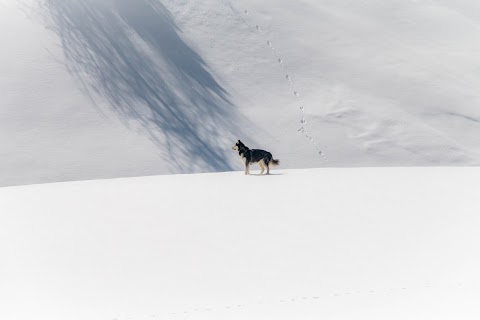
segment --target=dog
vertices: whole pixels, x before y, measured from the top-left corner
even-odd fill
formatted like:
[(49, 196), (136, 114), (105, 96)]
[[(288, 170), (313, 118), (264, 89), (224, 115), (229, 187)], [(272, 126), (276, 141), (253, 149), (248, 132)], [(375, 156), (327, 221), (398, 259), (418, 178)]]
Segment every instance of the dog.
[(270, 174), (270, 165), (276, 166), (280, 163), (278, 159), (274, 159), (271, 153), (263, 150), (257, 149), (250, 149), (239, 140), (231, 149), (238, 151), (240, 157), (245, 166), (245, 175), (250, 175), (250, 164), (258, 163), (261, 169), (261, 174), (263, 174), (266, 167), (267, 173), (265, 174)]

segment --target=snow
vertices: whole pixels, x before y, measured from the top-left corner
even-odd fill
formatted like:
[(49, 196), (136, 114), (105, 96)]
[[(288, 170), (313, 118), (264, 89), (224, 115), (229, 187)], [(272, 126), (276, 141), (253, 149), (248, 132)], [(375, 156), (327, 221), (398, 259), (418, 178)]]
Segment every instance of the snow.
[(261, 319), (478, 319), (480, 291), (479, 217), (480, 205), (478, 194), (479, 168), (382, 168), (273, 170), (270, 176), (244, 176), (242, 172), (172, 175), (61, 183), (0, 188), (0, 318), (20, 320), (103, 319), (132, 320), (155, 319), (188, 320)]
[[(479, 48), (477, 36), (480, 25), (480, 4), (475, 0), (362, 1), (340, 0), (267, 0), (263, 1), (241, 0), (164, 1), (136, 0), (28, 0), (14, 1), (2, 0), (0, 4), (0, 70), (0, 146), (0, 186), (131, 176), (240, 170), (241, 166), (229, 148), (239, 138), (251, 147), (265, 149), (282, 159), (284, 168), (383, 166), (459, 166), (478, 165), (480, 157), (479, 130)], [(300, 131), (305, 116), (308, 137)], [(326, 158), (320, 157), (318, 151), (324, 151)]]
[[(15, 0), (0, 0), (0, 263), (0, 319), (37, 320), (184, 320), (451, 319), (479, 319), (480, 290), (480, 230), (479, 169), (471, 166), (480, 164), (479, 52), (480, 2), (472, 0), (294, 0)], [(268, 150), (282, 163), (270, 176), (243, 176), (241, 160), (230, 148), (238, 138), (250, 147)]]

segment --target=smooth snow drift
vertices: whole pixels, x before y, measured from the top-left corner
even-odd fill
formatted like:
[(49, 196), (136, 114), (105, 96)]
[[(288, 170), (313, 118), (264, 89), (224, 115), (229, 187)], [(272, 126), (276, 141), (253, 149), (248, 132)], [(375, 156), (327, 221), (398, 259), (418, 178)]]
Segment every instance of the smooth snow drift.
[[(45, 182), (159, 174), (241, 170), (241, 165), (229, 150), (233, 142), (240, 138), (250, 147), (270, 150), (281, 159), (284, 168), (364, 166), (476, 165), (480, 163), (479, 54), (480, 2), (473, 0), (362, 1), (340, 0), (237, 0), (174, 1), (170, 0), (0, 0), (0, 70), (0, 152), (0, 186)], [(326, 158), (320, 157), (318, 151), (324, 151)]]
[(355, 169), (277, 170), (270, 176), (244, 176), (242, 172), (136, 178), (0, 188), (0, 319), (35, 320), (141, 320), (150, 319), (231, 320), (366, 319), (370, 320), (401, 319), (478, 319), (480, 315), (480, 256), (478, 248), (480, 241), (480, 204), (478, 189), (480, 170), (471, 168)]

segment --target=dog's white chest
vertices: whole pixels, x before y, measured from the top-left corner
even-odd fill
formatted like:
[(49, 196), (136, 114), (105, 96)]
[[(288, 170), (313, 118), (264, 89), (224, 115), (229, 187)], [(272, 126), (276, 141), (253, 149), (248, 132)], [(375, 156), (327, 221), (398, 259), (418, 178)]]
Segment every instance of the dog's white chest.
[(245, 158), (244, 154), (241, 154), (239, 155), (241, 159), (244, 164), (246, 163), (246, 156)]

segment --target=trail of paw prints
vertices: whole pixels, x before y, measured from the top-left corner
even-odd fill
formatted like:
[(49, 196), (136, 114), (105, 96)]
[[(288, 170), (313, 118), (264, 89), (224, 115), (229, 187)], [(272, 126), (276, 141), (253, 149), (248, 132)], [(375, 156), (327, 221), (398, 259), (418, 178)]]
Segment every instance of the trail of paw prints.
[[(276, 60), (284, 71), (285, 75), (285, 79), (287, 80), (291, 90), (293, 94), (297, 100), (297, 105), (301, 113), (300, 126), (297, 131), (305, 137), (309, 142), (313, 144), (315, 149), (319, 156), (326, 160), (327, 160), (325, 155), (320, 149), (314, 137), (310, 133), (307, 127), (306, 110), (306, 105), (300, 95), (299, 91), (296, 87), (292, 79), (291, 73), (283, 60), (275, 48), (269, 38), (266, 42)], [(249, 22), (246, 17), (250, 16), (250, 13), (247, 9), (243, 10), (243, 15), (236, 9), (230, 1), (226, 0), (225, 2), (235, 14), (239, 16), (243, 23), (249, 27), (255, 29), (257, 33), (261, 33), (262, 29), (260, 25), (256, 24), (254, 25)]]
[[(296, 87), (287, 66), (270, 40), (267, 40), (266, 43), (271, 50), (272, 54), (280, 66), (284, 70), (285, 78), (288, 83), (293, 94), (297, 100), (298, 104), (297, 105), (301, 113), (301, 119), (300, 121), (301, 127), (296, 131), (304, 135), (306, 139), (312, 143), (315, 147), (317, 151), (320, 156), (326, 158), (324, 153), (319, 149), (314, 137), (310, 134), (307, 128), (306, 111), (305, 105), (306, 104), (300, 95), (299, 91)], [(256, 25), (257, 32), (261, 32), (260, 26)]]
[(233, 303), (228, 305), (218, 306), (208, 306), (187, 308), (183, 310), (160, 315), (150, 315), (131, 317), (114, 317), (110, 319), (119, 320), (151, 320), (155, 319), (170, 320), (180, 320), (195, 319), (200, 315), (204, 316), (210, 314), (215, 314), (229, 312), (235, 312), (262, 307), (275, 307), (279, 304), (287, 306), (301, 305), (306, 303), (311, 304), (317, 304), (328, 303), (329, 299), (351, 299), (357, 297), (363, 296), (380, 297), (385, 296), (407, 294), (411, 292), (416, 292), (424, 290), (436, 290), (443, 289), (449, 290), (462, 289), (465, 285), (461, 282), (445, 284), (434, 284), (427, 282), (422, 285), (397, 287), (391, 288), (373, 288), (358, 290), (353, 289), (347, 290), (339, 290), (328, 293), (292, 297), (275, 300), (273, 299), (269, 300), (261, 299), (248, 303)]
[(321, 303), (328, 302), (328, 299), (349, 299), (361, 296), (366, 296), (379, 297), (383, 296), (407, 294), (411, 292), (416, 292), (424, 290), (437, 290), (441, 289), (452, 290), (464, 288), (464, 283), (457, 283), (438, 285), (434, 285), (427, 283), (423, 285), (411, 287), (403, 286), (405, 287), (385, 288), (380, 289), (376, 288), (373, 288), (365, 290), (342, 290), (334, 292), (322, 294), (323, 295), (307, 296), (279, 299), (281, 300), (276, 301), (282, 304)]

